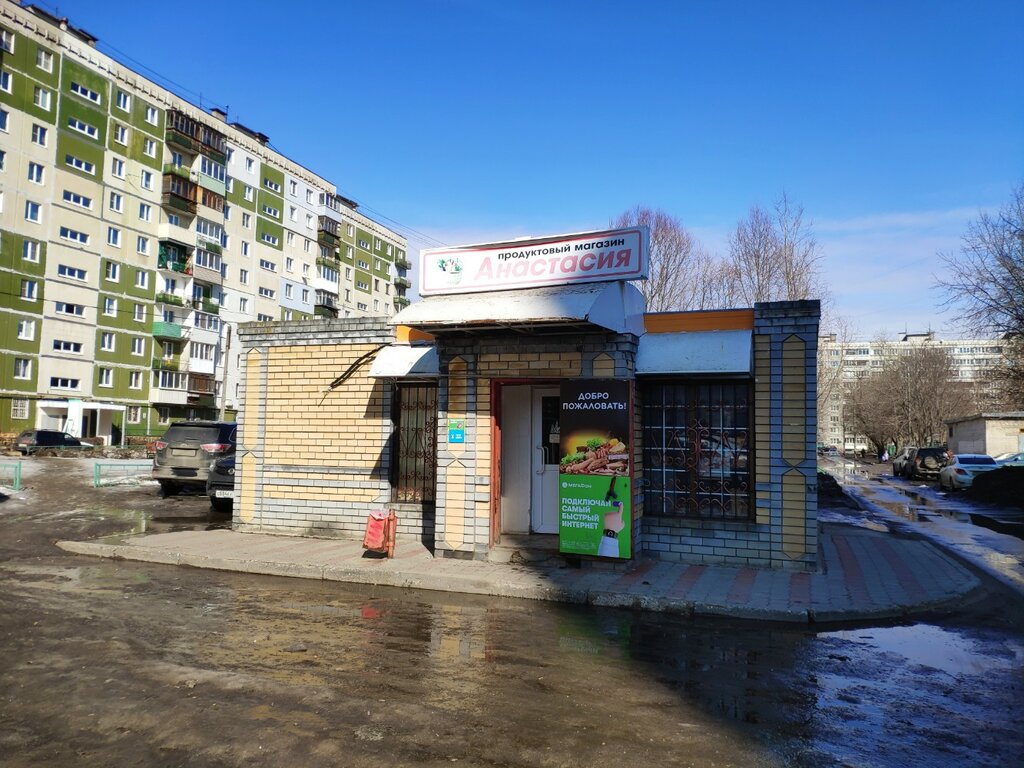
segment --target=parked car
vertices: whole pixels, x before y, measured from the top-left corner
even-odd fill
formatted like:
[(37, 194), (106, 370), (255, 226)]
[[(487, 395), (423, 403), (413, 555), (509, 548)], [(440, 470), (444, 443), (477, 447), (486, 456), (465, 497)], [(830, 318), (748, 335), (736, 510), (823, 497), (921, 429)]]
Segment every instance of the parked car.
[(924, 479), (937, 479), (940, 471), (948, 461), (948, 450), (943, 447), (916, 448), (910, 456), (907, 461), (904, 473), (907, 478), (915, 480)]
[(939, 485), (941, 489), (957, 490), (969, 487), (978, 474), (998, 469), (1000, 466), (991, 456), (979, 454), (956, 454), (939, 473)]
[(994, 457), (995, 461), (1002, 466), (1024, 466), (1024, 452), (1012, 452), (1010, 453), (1005, 453)]
[(235, 452), (217, 459), (211, 464), (207, 480), (206, 491), (214, 510), (225, 512), (231, 512), (233, 504), (235, 468)]
[(158, 481), (165, 495), (174, 495), (184, 487), (192, 487), (205, 491), (210, 467), (217, 458), (234, 451), (236, 443), (236, 424), (232, 422), (189, 421), (173, 423), (167, 430), (161, 439), (154, 444), (155, 453), (152, 474), (153, 479)]
[(907, 464), (917, 449), (915, 446), (906, 446), (893, 458), (892, 467), (894, 477), (901, 477), (906, 474)]
[(95, 446), (90, 443), (81, 441), (80, 439), (65, 432), (54, 430), (30, 429), (21, 432), (15, 440), (15, 448), (25, 456), (45, 448), (62, 449), (89, 449)]

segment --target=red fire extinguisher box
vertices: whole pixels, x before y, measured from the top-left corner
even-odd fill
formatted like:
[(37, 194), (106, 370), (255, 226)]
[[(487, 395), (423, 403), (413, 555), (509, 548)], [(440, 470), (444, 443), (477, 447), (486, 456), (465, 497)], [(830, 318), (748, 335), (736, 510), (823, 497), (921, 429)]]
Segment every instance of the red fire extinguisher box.
[(397, 516), (393, 510), (372, 510), (368, 516), (366, 530), (363, 542), (363, 548), (369, 551), (385, 554), (390, 558), (394, 556), (395, 538), (395, 532), (397, 524)]

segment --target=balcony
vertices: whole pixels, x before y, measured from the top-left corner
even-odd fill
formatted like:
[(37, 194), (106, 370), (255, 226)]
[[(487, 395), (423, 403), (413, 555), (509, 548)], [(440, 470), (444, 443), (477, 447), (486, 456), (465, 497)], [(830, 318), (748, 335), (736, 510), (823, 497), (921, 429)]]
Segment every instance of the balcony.
[(161, 242), (159, 247), (157, 268), (188, 275), (189, 271), (188, 265), (189, 259), (188, 253), (184, 245), (179, 245), (168, 242)]
[(411, 284), (410, 280), (406, 277), (402, 276), (396, 276), (394, 280), (394, 285), (399, 288), (407, 289), (411, 288)]
[(168, 174), (175, 175), (186, 180), (191, 180), (191, 172), (188, 167), (171, 163), (166, 163), (163, 167), (163, 174)]
[(192, 154), (198, 153), (200, 146), (199, 142), (177, 131), (168, 122), (168, 129), (165, 136), (166, 142), (174, 148), (184, 150)]
[(214, 395), (216, 391), (216, 380), (212, 375), (204, 374), (190, 373), (188, 377), (188, 382), (187, 386), (190, 393), (204, 395)]
[(329, 256), (318, 256), (316, 260), (316, 265), (331, 268), (329, 269), (339, 270), (340, 266), (340, 261), (338, 257), (333, 254)]
[(317, 234), (317, 241), (319, 245), (327, 247), (332, 252), (337, 249), (340, 243), (340, 240), (338, 236), (327, 231), (320, 230)]
[(314, 317), (331, 318), (337, 318), (337, 309), (319, 305), (314, 307)]
[(165, 207), (184, 212), (190, 215), (194, 215), (197, 209), (198, 191), (197, 185), (191, 181), (173, 173), (163, 175), (163, 190), (160, 204)]
[(320, 306), (333, 309), (337, 307), (338, 297), (337, 295), (326, 291), (317, 290), (315, 298), (315, 306)]
[(184, 300), (182, 297), (172, 293), (162, 292), (158, 292), (155, 297), (155, 301), (158, 303), (168, 304), (183, 307), (184, 305)]
[(224, 196), (216, 192), (203, 187), (200, 191), (199, 202), (204, 206), (211, 209), (223, 217), (225, 200)]
[(395, 296), (393, 300), (394, 306), (398, 309), (402, 309), (406, 307), (411, 303), (409, 299), (403, 296)]
[(168, 339), (181, 339), (185, 337), (186, 331), (182, 325), (177, 323), (162, 321), (154, 321), (152, 328), (152, 335), (157, 338)]
[(178, 360), (159, 358), (154, 358), (152, 362), (152, 369), (158, 371), (178, 371), (180, 368), (180, 364)]
[(411, 268), (411, 264), (406, 257), (402, 256), (395, 259), (394, 263), (396, 268), (402, 270), (407, 270)]
[(167, 142), (184, 148), (193, 153), (202, 152), (216, 161), (222, 163), (226, 162), (226, 138), (224, 134), (178, 110), (168, 110), (166, 138)]
[(199, 297), (192, 300), (191, 305), (194, 309), (208, 314), (219, 315), (220, 309), (220, 305), (208, 298), (204, 297)]

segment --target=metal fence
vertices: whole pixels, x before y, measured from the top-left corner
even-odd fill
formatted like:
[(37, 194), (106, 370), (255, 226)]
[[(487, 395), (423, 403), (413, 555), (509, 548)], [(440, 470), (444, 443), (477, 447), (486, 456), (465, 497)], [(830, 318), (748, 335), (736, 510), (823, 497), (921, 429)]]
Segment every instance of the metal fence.
[(10, 488), (16, 491), (22, 490), (21, 477), (21, 472), (22, 466), (21, 462), (5, 462), (0, 464), (0, 486)]
[(97, 462), (94, 466), (93, 486), (97, 487), (133, 479), (149, 479), (153, 465), (151, 461), (145, 462)]

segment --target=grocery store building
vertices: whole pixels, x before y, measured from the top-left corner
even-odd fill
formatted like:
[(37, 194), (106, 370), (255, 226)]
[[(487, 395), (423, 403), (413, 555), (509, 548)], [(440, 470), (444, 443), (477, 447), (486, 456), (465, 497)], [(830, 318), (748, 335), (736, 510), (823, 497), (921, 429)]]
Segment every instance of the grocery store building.
[(310, 536), (362, 536), (369, 511), (387, 508), (397, 512), (399, 539), (423, 540), (438, 557), (485, 558), (511, 541), (522, 547), (556, 548), (583, 563), (651, 558), (680, 562), (810, 570), (817, 566), (816, 463), (816, 357), (819, 311), (818, 301), (773, 302), (729, 310), (648, 314), (634, 281), (646, 275), (646, 232), (622, 230), (423, 252), (421, 298), (395, 317), (249, 324), (238, 329), (244, 367), (235, 523), (238, 530)]

